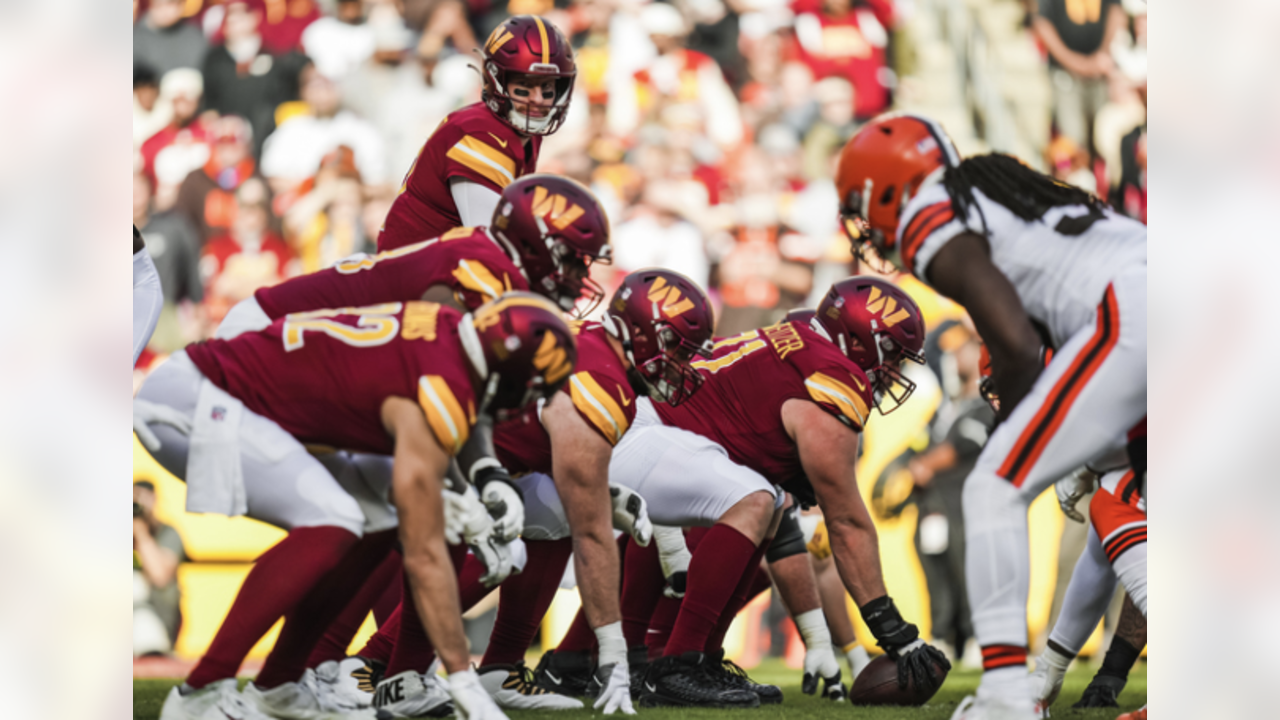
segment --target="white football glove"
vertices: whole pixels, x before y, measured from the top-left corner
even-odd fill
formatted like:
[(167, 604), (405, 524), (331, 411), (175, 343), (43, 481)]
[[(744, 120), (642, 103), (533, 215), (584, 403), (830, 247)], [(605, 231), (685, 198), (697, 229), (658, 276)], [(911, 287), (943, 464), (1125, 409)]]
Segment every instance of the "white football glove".
[(459, 720), (507, 720), (506, 716), (483, 687), (475, 670), (470, 669), (452, 673), (447, 676), (449, 692), (454, 704), (456, 714)]
[(468, 486), (462, 494), (447, 489), (442, 492), (445, 502), (445, 537), (449, 544), (465, 543), (487, 571), (479, 579), (488, 588), (503, 582), (517, 567), (514, 555), (516, 543), (502, 543), (495, 538), (493, 521), (473, 487)]
[(509, 483), (493, 480), (486, 484), (480, 496), (490, 515), (493, 519), (493, 533), (498, 542), (507, 543), (520, 536), (524, 525), (524, 505), (519, 493)]
[(1084, 523), (1086, 518), (1075, 508), (1079, 501), (1093, 489), (1098, 476), (1083, 466), (1074, 473), (1056, 482), (1054, 486), (1062, 512), (1069, 518), (1080, 523)]
[(185, 435), (190, 435), (192, 430), (192, 423), (190, 418), (171, 407), (135, 398), (133, 402), (133, 428), (141, 443), (152, 453), (159, 451), (162, 445), (158, 438), (148, 426), (148, 423), (169, 425)]
[(1045, 718), (1049, 717), (1049, 707), (1054, 703), (1062, 688), (1066, 671), (1072, 659), (1058, 653), (1050, 648), (1046, 648), (1035, 661), (1035, 670), (1029, 674), (1037, 710)]
[(848, 694), (841, 682), (841, 670), (832, 648), (828, 646), (821, 648), (808, 648), (804, 657), (802, 691), (806, 694), (812, 695), (817, 691), (820, 678), (823, 682), (822, 697), (838, 702), (844, 702)]
[(677, 599), (684, 597), (688, 569), (691, 559), (691, 554), (687, 547), (682, 529), (677, 527), (663, 526), (654, 526), (653, 534), (658, 547), (660, 564), (666, 581), (664, 596)]
[(628, 715), (636, 715), (630, 693), (630, 677), (629, 666), (625, 660), (611, 665), (606, 665), (597, 669), (595, 673), (595, 682), (602, 686), (596, 702), (592, 705), (594, 709), (603, 709), (605, 715), (609, 715), (619, 710)]
[(613, 524), (614, 528), (631, 536), (641, 547), (647, 547), (653, 536), (654, 529), (647, 512), (647, 505), (642, 497), (629, 488), (619, 485), (609, 484), (613, 510)]

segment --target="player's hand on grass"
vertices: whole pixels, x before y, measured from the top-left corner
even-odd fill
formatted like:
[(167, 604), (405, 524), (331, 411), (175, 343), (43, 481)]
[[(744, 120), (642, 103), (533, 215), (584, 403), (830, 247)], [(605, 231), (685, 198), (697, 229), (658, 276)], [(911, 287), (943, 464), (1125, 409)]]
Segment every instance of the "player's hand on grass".
[[(868, 602), (860, 608), (862, 616), (880, 646), (897, 663), (899, 688), (904, 690), (911, 686), (930, 694), (938, 689), (952, 665), (938, 649), (920, 640), (917, 626), (904, 620), (890, 597), (886, 595)], [(941, 669), (941, 673), (936, 672), (935, 666)]]
[(630, 674), (628, 665), (625, 661), (598, 667), (595, 673), (595, 681), (600, 684), (601, 690), (593, 706), (594, 709), (603, 709), (604, 715), (609, 715), (619, 710), (623, 713), (629, 715), (636, 714), (630, 694)]
[(468, 670), (449, 674), (448, 679), (449, 693), (459, 720), (508, 720), (480, 683), (479, 678), (474, 670)]
[(833, 651), (830, 647), (807, 650), (804, 660), (804, 672), (802, 684), (802, 691), (806, 694), (812, 695), (817, 692), (820, 678), (823, 686), (822, 697), (838, 702), (843, 702), (847, 696), (847, 691), (841, 682), (841, 671)]

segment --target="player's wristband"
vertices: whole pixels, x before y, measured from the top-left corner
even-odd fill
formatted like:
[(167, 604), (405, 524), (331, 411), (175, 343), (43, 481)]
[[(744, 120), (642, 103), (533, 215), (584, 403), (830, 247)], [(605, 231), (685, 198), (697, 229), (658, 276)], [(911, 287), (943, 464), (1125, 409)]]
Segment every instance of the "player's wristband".
[(876, 639), (879, 646), (887, 651), (903, 647), (917, 640), (919, 636), (918, 628), (904, 620), (890, 597), (886, 595), (868, 602), (860, 608), (862, 618)]
[(815, 609), (799, 614), (794, 619), (797, 628), (808, 650), (829, 649), (832, 645), (831, 635), (826, 622), (822, 608)]
[(627, 654), (626, 640), (622, 631), (622, 623), (620, 621), (594, 628), (599, 647), (598, 658), (598, 666), (601, 667), (622, 662), (626, 662)]
[(514, 482), (505, 468), (495, 458), (487, 457), (478, 460), (472, 465), (468, 472), (471, 482), (481, 494), (490, 482), (502, 482), (510, 486), (523, 501), (523, 496), (519, 488)]

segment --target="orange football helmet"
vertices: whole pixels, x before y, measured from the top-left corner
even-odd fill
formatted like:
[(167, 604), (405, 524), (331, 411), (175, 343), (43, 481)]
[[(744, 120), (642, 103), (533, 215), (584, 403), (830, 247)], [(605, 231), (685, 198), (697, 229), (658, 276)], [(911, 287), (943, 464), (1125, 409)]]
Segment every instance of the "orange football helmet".
[(960, 164), (960, 157), (948, 135), (939, 123), (922, 116), (892, 112), (873, 119), (854, 135), (842, 150), (836, 177), (842, 227), (852, 243), (854, 253), (865, 262), (868, 245), (880, 258), (899, 266), (896, 244), (899, 220), (906, 204), (934, 172)]

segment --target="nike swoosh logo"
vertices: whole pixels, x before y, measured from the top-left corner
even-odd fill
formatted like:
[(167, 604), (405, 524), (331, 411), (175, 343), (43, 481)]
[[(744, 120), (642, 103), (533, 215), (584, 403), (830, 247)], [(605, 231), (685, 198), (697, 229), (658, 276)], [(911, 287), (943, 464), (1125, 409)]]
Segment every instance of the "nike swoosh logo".
[(508, 142), (501, 139), (495, 134), (491, 132), (488, 132), (501, 147), (505, 149), (508, 145)]
[(866, 387), (856, 376), (851, 375), (849, 376), (853, 379), (859, 390), (865, 391)]
[(557, 684), (561, 684), (561, 679), (549, 670), (546, 673), (547, 677)]
[(622, 404), (625, 408), (630, 405), (632, 401), (628, 398), (621, 386), (616, 384)]
[(646, 682), (645, 687), (648, 692), (656, 692), (656, 688), (653, 684)]

